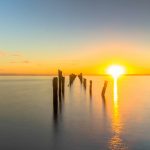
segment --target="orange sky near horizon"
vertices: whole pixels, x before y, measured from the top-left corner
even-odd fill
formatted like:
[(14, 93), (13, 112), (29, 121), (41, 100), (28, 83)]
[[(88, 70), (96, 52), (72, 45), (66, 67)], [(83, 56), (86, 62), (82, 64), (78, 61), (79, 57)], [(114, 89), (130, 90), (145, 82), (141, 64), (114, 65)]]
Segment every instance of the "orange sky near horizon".
[(150, 64), (149, 59), (150, 53), (148, 50), (144, 52), (139, 50), (139, 44), (136, 45), (135, 43), (118, 41), (118, 42), (113, 40), (110, 42), (96, 43), (88, 42), (88, 44), (79, 45), (79, 49), (83, 50), (77, 50), (74, 52), (66, 52), (58, 54), (54, 54), (50, 52), (41, 51), (35, 52), (20, 52), (16, 51), (12, 52), (0, 51), (0, 64), (1, 62), (0, 70), (0, 74), (57, 74), (57, 70), (59, 69), (63, 70), (64, 74), (77, 73), (77, 74), (81, 72), (88, 75), (93, 75), (106, 74), (106, 69), (111, 65), (115, 64), (119, 65), (124, 66), (127, 74), (150, 74)]
[(109, 66), (115, 64), (124, 66), (126, 70), (126, 74), (150, 74), (150, 20), (150, 1), (138, 1), (134, 0), (118, 1), (117, 0), (111, 1), (92, 0), (75, 1), (61, 0), (55, 1), (47, 0), (49, 1), (37, 0), (39, 1), (31, 0), (22, 1), (14, 0), (2, 0), (0, 3), (1, 24), (0, 33), (0, 74), (57, 74), (57, 70), (60, 69), (66, 74), (75, 73), (77, 74), (81, 72), (87, 75), (95, 75), (106, 74), (106, 71)]
[(77, 73), (81, 72), (88, 75), (93, 75), (106, 74), (106, 69), (111, 65), (115, 64), (119, 65), (124, 66), (127, 74), (150, 74), (150, 62), (149, 60), (150, 52), (147, 50), (143, 52), (140, 49), (143, 47), (137, 43), (132, 43), (128, 41), (113, 40), (111, 41), (104, 41), (100, 43), (95, 42), (88, 42), (88, 44), (82, 43), (82, 45), (78, 45), (78, 49), (74, 51), (63, 52), (55, 54), (52, 52), (39, 51), (35, 52), (20, 52), (16, 51), (10, 52), (4, 51), (0, 51), (0, 64), (1, 62), (0, 70), (0, 74), (57, 74), (57, 70), (59, 69), (63, 70), (64, 74)]

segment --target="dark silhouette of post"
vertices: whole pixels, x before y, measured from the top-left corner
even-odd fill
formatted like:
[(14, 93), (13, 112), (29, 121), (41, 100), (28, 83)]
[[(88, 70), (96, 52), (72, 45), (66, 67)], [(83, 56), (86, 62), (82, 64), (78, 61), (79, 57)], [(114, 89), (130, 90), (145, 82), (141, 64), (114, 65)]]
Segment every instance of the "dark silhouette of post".
[(61, 97), (62, 87), (62, 71), (60, 70), (58, 70), (58, 74), (59, 82), (59, 101), (61, 101)]
[(86, 79), (84, 77), (83, 82), (84, 87), (86, 90)]
[(55, 77), (53, 79), (53, 99), (56, 100), (57, 100), (58, 94), (57, 95), (58, 91), (58, 79), (59, 78)]
[(61, 87), (62, 83), (62, 71), (58, 70), (58, 74), (59, 82), (59, 92), (61, 92), (61, 89), (62, 85)]
[(90, 80), (90, 87), (89, 88), (90, 96), (92, 96), (92, 80)]
[(76, 77), (76, 75), (75, 74), (71, 74), (70, 76), (69, 74), (69, 85), (70, 87), (73, 83)]
[(104, 97), (105, 95), (106, 90), (108, 82), (109, 81), (105, 81), (104, 84), (101, 95)]
[(65, 85), (65, 77), (62, 77), (62, 94), (64, 97)]
[(80, 79), (81, 85), (83, 81), (83, 76), (81, 72), (78, 76), (78, 78)]
[(58, 107), (58, 79), (59, 78), (55, 77), (53, 79), (53, 107), (54, 119), (57, 119)]

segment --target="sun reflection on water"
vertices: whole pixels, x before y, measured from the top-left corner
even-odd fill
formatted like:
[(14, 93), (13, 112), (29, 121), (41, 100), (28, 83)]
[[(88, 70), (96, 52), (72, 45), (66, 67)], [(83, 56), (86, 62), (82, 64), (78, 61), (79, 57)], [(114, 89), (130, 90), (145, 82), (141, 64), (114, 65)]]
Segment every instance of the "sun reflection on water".
[(114, 78), (114, 105), (118, 105), (118, 92), (117, 89), (118, 91), (117, 86), (117, 78)]
[(112, 137), (109, 142), (109, 148), (112, 150), (124, 150), (128, 149), (125, 145), (121, 137), (121, 135), (123, 128), (123, 124), (121, 120), (120, 112), (119, 111), (118, 96), (117, 78), (114, 78), (114, 92), (113, 107), (112, 125)]

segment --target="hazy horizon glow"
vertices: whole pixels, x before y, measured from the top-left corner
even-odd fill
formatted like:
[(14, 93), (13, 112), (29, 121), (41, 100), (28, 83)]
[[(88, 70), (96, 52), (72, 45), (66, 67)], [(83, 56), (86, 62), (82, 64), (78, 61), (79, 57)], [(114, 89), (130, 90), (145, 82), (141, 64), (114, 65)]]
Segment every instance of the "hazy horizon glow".
[(131, 0), (122, 1), (116, 0), (112, 1), (96, 0), (91, 1), (89, 0), (75, 0), (77, 1), (69, 0), (59, 1), (49, 0), (1, 0), (0, 3), (0, 62), (0, 74), (6, 73), (23, 74), (53, 74), (57, 73), (57, 69), (62, 69), (66, 75), (71, 72), (78, 73), (82, 72), (85, 74), (104, 74), (107, 67), (113, 64), (117, 64), (127, 67), (126, 73), (130, 74), (150, 74), (150, 60), (149, 62), (150, 50), (150, 1), (146, 0), (141, 1), (137, 0)]

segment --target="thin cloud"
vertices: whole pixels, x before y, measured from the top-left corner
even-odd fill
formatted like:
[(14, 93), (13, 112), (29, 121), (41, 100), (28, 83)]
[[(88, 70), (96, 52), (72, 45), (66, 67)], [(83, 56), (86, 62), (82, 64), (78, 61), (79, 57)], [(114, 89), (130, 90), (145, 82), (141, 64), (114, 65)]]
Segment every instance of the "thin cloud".
[(18, 63), (26, 64), (30, 64), (32, 62), (28, 60), (23, 60), (25, 61), (12, 61), (8, 63), (15, 64), (20, 64)]
[(22, 57), (22, 54), (18, 52), (14, 53), (2, 51), (0, 51), (0, 56), (7, 56), (18, 57)]
[(22, 54), (18, 53), (14, 53), (12, 54), (11, 55), (11, 56), (16, 57), (22, 57)]
[(25, 61), (22, 61), (22, 63), (27, 64), (31, 63), (31, 62), (27, 60), (23, 60)]

